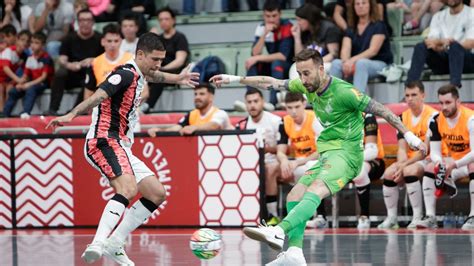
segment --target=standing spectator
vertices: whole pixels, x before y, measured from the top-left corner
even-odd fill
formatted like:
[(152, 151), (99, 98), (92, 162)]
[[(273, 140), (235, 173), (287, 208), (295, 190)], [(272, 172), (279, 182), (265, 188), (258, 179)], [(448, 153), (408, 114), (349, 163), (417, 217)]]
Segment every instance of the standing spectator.
[(65, 0), (45, 0), (44, 2), (38, 4), (35, 10), (35, 18), (30, 20), (30, 29), (34, 32), (43, 31), (47, 34), (46, 49), (49, 55), (54, 58), (58, 57), (61, 44), (61, 39), (69, 33), (70, 26), (74, 17), (74, 12), (73, 5)]
[(54, 64), (52, 60), (44, 49), (46, 39), (46, 35), (40, 32), (33, 34), (31, 44), (32, 55), (28, 57), (26, 64), (25, 71), (19, 83), (8, 92), (8, 99), (4, 107), (4, 113), (7, 117), (11, 115), (11, 112), (16, 103), (19, 98), (23, 97), (23, 111), (20, 116), (23, 119), (28, 119), (36, 99), (49, 85), (52, 79), (54, 72)]
[(138, 35), (137, 37), (138, 29), (138, 21), (135, 15), (127, 15), (122, 18), (120, 24), (121, 28), (121, 32), (124, 38), (121, 43), (120, 50), (131, 53), (131, 54), (135, 54), (136, 46), (138, 42)]
[(343, 40), (341, 52), (341, 59), (334, 60), (331, 66), (330, 75), (337, 77), (342, 77), (346, 79), (353, 77), (353, 81), (354, 87), (363, 92), (366, 92), (368, 80), (377, 76), (379, 71), (389, 64), (393, 63), (393, 56), (390, 49), (389, 36), (386, 28), (383, 22), (379, 20), (379, 16), (376, 8), (376, 4), (375, 0), (354, 0), (349, 12), (348, 27), (345, 33)]
[(342, 39), (342, 33), (336, 25), (323, 17), (320, 9), (317, 6), (307, 3), (297, 8), (295, 13), (296, 15), (297, 24), (293, 25), (292, 30), (292, 36), (293, 34), (295, 44), (294, 49), (294, 53), (296, 54), (306, 48), (318, 50), (323, 57), (325, 67), (326, 71), (330, 69), (330, 63), (335, 59), (339, 57), (340, 44)]
[[(158, 19), (160, 27), (163, 33), (159, 35), (160, 39), (165, 46), (166, 56), (162, 64), (160, 71), (172, 73), (179, 73), (187, 64), (190, 52), (188, 42), (186, 36), (182, 33), (176, 30), (175, 26), (176, 22), (175, 17), (175, 13), (168, 7), (158, 10)], [(156, 83), (148, 83), (150, 88), (150, 96), (147, 102), (149, 108), (153, 108), (162, 93), (164, 87), (170, 84)], [(157, 32), (156, 28), (151, 30)]]
[(1, 21), (0, 27), (10, 24), (15, 27), (17, 32), (24, 30), (29, 29), (28, 21), (31, 17), (32, 11), (31, 7), (22, 4), (20, 0), (6, 0), (2, 1), (1, 8), (2, 8)]
[(461, 87), (461, 79), (462, 73), (470, 73), (474, 72), (474, 55), (471, 50), (474, 49), (474, 9), (463, 4), (462, 0), (445, 0), (446, 5), (450, 7), (435, 14), (431, 22), (429, 36), (422, 42), (417, 44), (414, 49), (411, 66), (407, 76), (407, 83), (415, 80), (419, 80), (425, 63), (431, 68), (434, 74), (450, 74), (450, 84)]
[[(290, 21), (286, 19), (281, 19), (281, 14), (280, 3), (276, 0), (266, 0), (263, 7), (263, 12), (264, 22), (257, 26), (255, 33), (255, 38), (252, 49), (252, 56), (246, 60), (245, 64), (247, 71), (247, 76), (268, 75), (278, 79), (283, 79), (288, 78), (288, 72), (292, 62), (294, 51), (294, 41), (291, 32), (292, 25)], [(277, 102), (276, 91), (272, 89), (270, 92), (270, 103), (276, 106)], [(264, 46), (269, 54), (262, 54)]]
[[(60, 52), (59, 63), (60, 67), (56, 72), (52, 85), (51, 100), (48, 114), (53, 115), (57, 114), (62, 98), (64, 91), (78, 87), (84, 88), (84, 84), (86, 70), (90, 65), (93, 59), (104, 52), (101, 42), (101, 35), (93, 30), (94, 20), (92, 13), (88, 9), (78, 12), (79, 30), (69, 35), (62, 43)], [(77, 102), (82, 99), (82, 95), (79, 95)]]

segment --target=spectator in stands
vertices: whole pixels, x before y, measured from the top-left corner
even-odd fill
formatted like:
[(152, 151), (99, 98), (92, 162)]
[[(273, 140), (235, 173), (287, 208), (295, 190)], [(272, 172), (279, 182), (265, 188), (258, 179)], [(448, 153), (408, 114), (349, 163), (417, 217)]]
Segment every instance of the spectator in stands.
[(308, 48), (318, 50), (323, 57), (324, 63), (326, 70), (330, 70), (330, 63), (335, 59), (339, 57), (340, 44), (342, 39), (342, 33), (338, 27), (330, 21), (324, 18), (320, 9), (312, 4), (307, 3), (297, 8), (295, 13), (296, 15), (297, 24), (293, 25), (291, 32), (294, 38), (294, 54), (296, 54), (303, 50), (303, 48)]
[(428, 27), (433, 14), (439, 11), (443, 6), (442, 0), (423, 0), (405, 1), (399, 0), (399, 1), (388, 3), (387, 6), (388, 9), (402, 9), (404, 12), (404, 21), (403, 30), (405, 35), (413, 34), (417, 34), (421, 32)]
[(331, 66), (330, 73), (332, 76), (339, 77), (346, 79), (353, 77), (354, 87), (366, 93), (368, 80), (378, 76), (378, 71), (380, 71), (385, 67), (393, 62), (393, 56), (390, 49), (389, 36), (386, 28), (383, 22), (379, 18), (379, 13), (377, 12), (375, 0), (354, 0), (349, 11), (348, 27), (345, 33), (343, 40), (341, 52), (341, 59), (334, 60)]
[(31, 44), (32, 55), (28, 57), (26, 64), (25, 71), (19, 83), (8, 92), (8, 99), (4, 107), (4, 113), (7, 117), (11, 115), (11, 112), (16, 103), (19, 98), (23, 97), (23, 110), (20, 116), (23, 119), (28, 119), (36, 99), (49, 85), (52, 79), (54, 72), (54, 63), (45, 50), (46, 35), (40, 32), (33, 34)]
[[(316, 117), (314, 111), (305, 110), (307, 101), (301, 93), (292, 92), (288, 92), (285, 97), (285, 101), (286, 109), (288, 114), (283, 118), (283, 124), (279, 127), (280, 137), (277, 147), (277, 158), (280, 164), (281, 182), (293, 184), (297, 184), (299, 179), (305, 174), (306, 170), (315, 164), (319, 156), (316, 145), (316, 141), (323, 128)], [(320, 228), (327, 228), (327, 223), (325, 209), (323, 201), (317, 210), (317, 216), (313, 219), (307, 222), (307, 227)], [(295, 196), (290, 193), (287, 198)]]
[[(398, 143), (397, 161), (389, 166), (386, 170), (383, 176), (383, 189), (384, 201), (387, 212), (387, 218), (377, 227), (385, 229), (393, 228), (394, 229), (399, 227), (397, 219), (398, 204), (399, 198), (399, 190), (398, 185), (403, 183), (406, 185), (408, 197), (413, 210), (413, 219), (407, 228), (414, 229), (419, 221), (421, 221), (423, 213), (422, 193), (420, 181), (425, 172), (425, 168), (429, 162), (421, 152), (410, 150), (408, 145), (402, 134), (397, 133)], [(406, 127), (422, 140), (426, 140), (430, 121), (439, 113), (433, 108), (424, 103), (425, 96), (424, 89), (424, 85), (419, 81), (414, 81), (409, 83), (405, 87), (405, 100), (409, 108), (401, 114), (401, 120)], [(424, 189), (423, 194), (429, 193), (433, 194), (435, 190), (425, 191)]]
[[(162, 33), (159, 36), (166, 49), (166, 56), (162, 64), (160, 71), (172, 73), (180, 73), (181, 70), (185, 68), (189, 60), (189, 55), (190, 55), (188, 42), (186, 36), (182, 33), (176, 30), (175, 26), (176, 22), (176, 18), (175, 12), (168, 7), (158, 10), (157, 16)], [(150, 91), (150, 96), (147, 102), (149, 109), (152, 109), (161, 95), (164, 88), (170, 84), (156, 83), (149, 83)], [(158, 30), (154, 28), (155, 29), (150, 30), (158, 34)]]
[(2, 27), (2, 31), (4, 34), (4, 39), (8, 46), (14, 46), (16, 43), (17, 36), (17, 32), (16, 28), (12, 25), (10, 24), (8, 24)]
[(115, 16), (113, 16), (113, 12), (115, 8), (111, 0), (87, 0), (87, 4), (89, 9), (90, 9), (94, 16), (95, 21), (98, 22), (105, 22), (117, 20)]
[[(9, 83), (8, 77), (5, 73), (4, 71), (0, 71), (0, 110), (2, 110), (3, 112), (4, 103), (6, 99), (6, 94), (7, 90), (11, 87)], [(0, 29), (0, 64), (3, 65), (5, 64), (4, 58), (6, 57), (7, 50), (8, 46), (5, 40), (5, 35), (2, 29)]]
[[(469, 108), (462, 106), (457, 87), (451, 84), (442, 86), (438, 90), (438, 97), (441, 107), (441, 112), (432, 119), (429, 127), (430, 155), (431, 161), (427, 167), (428, 172), (433, 172), (433, 168), (443, 163), (446, 168), (444, 185), (452, 188), (454, 193), (448, 195), (452, 198), (458, 193), (454, 182), (459, 179), (465, 177), (469, 177), (470, 212), (468, 217), (464, 222), (461, 229), (470, 230), (474, 229), (474, 151), (472, 148), (474, 144), (472, 137), (474, 134), (474, 112)], [(418, 228), (437, 228), (437, 222), (436, 217), (435, 178), (434, 174), (430, 174), (423, 179), (423, 194), (426, 211), (426, 215), (424, 219), (416, 224)]]
[(214, 99), (215, 87), (208, 83), (201, 83), (194, 88), (194, 97), (195, 109), (189, 112), (182, 118), (180, 120), (178, 124), (167, 128), (153, 128), (148, 131), (149, 135), (153, 137), (156, 136), (156, 132), (165, 131), (178, 131), (183, 135), (188, 135), (192, 134), (196, 131), (202, 131), (221, 130), (234, 129), (230, 122), (229, 116), (224, 110), (220, 110), (218, 107), (214, 106)]
[[(93, 59), (104, 52), (101, 42), (101, 35), (93, 30), (94, 20), (92, 13), (88, 9), (78, 12), (79, 30), (70, 34), (62, 43), (60, 52), (59, 63), (59, 68), (55, 74), (51, 89), (51, 100), (48, 113), (50, 115), (56, 115), (59, 109), (64, 91), (79, 87), (84, 88), (84, 83), (86, 70), (90, 65)], [(83, 97), (80, 95), (77, 100), (77, 103), (81, 101)]]
[[(289, 69), (292, 63), (294, 52), (294, 40), (291, 31), (292, 25), (290, 21), (286, 19), (281, 19), (281, 14), (280, 3), (276, 0), (266, 0), (263, 7), (263, 12), (264, 22), (257, 26), (255, 33), (255, 39), (252, 48), (252, 56), (246, 60), (245, 65), (247, 72), (247, 76), (268, 75), (280, 79), (288, 78)], [(276, 91), (272, 89), (270, 92), (270, 103), (276, 106), (277, 102)], [(265, 47), (268, 54), (263, 53)]]
[(423, 42), (416, 44), (412, 57), (411, 66), (408, 72), (407, 78), (407, 82), (409, 82), (420, 79), (425, 62), (434, 74), (450, 74), (450, 84), (454, 85), (461, 89), (461, 79), (462, 73), (474, 73), (474, 55), (471, 50), (474, 49), (474, 9), (463, 4), (462, 0), (444, 0), (446, 4), (449, 8), (440, 11), (434, 15), (430, 25), (430, 31), (427, 38)]
[(360, 174), (352, 180), (356, 187), (359, 201), (360, 211), (357, 227), (359, 229), (366, 229), (370, 228), (369, 210), (370, 202), (370, 184), (371, 180), (377, 180), (381, 178), (385, 170), (385, 165), (384, 158), (385, 154), (380, 132), (376, 117), (372, 114), (366, 113), (364, 120), (364, 162)]
[(268, 216), (266, 221), (268, 225), (276, 225), (280, 221), (277, 208), (278, 203), (277, 198), (278, 192), (277, 181), (280, 174), (280, 167), (276, 157), (277, 143), (279, 139), (279, 128), (282, 123), (282, 118), (264, 110), (264, 103), (265, 103), (262, 92), (259, 89), (251, 88), (245, 93), (245, 105), (249, 116), (238, 122), (236, 128), (244, 130), (249, 129), (255, 129), (258, 134), (262, 134), (264, 139), (265, 147), (265, 199)]
[(154, 0), (114, 0), (117, 4), (119, 16), (119, 21), (123, 17), (131, 14), (137, 16), (139, 23), (139, 27), (138, 36), (144, 33), (148, 30), (147, 21), (152, 16), (156, 15), (156, 8)]
[(1, 2), (1, 20), (0, 27), (10, 24), (14, 26), (17, 32), (19, 32), (22, 30), (26, 30), (30, 29), (28, 22), (31, 16), (32, 12), (31, 7), (22, 4), (20, 0), (6, 0)]
[(133, 58), (133, 54), (120, 50), (122, 39), (119, 25), (109, 23), (103, 29), (101, 44), (104, 48), (105, 52), (92, 60), (91, 66), (87, 69), (85, 81), (84, 100), (90, 97), (95, 92), (98, 85), (103, 82), (106, 78), (116, 67), (125, 63)]
[(136, 46), (138, 42), (138, 35), (137, 37), (138, 29), (138, 21), (135, 15), (127, 15), (122, 18), (120, 22), (121, 30), (124, 39), (122, 41), (120, 46), (120, 50), (131, 53), (131, 54), (135, 54)]
[(70, 26), (74, 17), (74, 10), (72, 4), (65, 0), (44, 0), (44, 3), (39, 3), (35, 9), (34, 17), (30, 21), (30, 28), (33, 32), (44, 31), (47, 35), (46, 50), (51, 57), (56, 58), (59, 54), (61, 43), (61, 39), (69, 33)]
[[(337, 26), (345, 32), (349, 26), (348, 23), (348, 16), (351, 8), (347, 9), (347, 6), (353, 6), (353, 0), (337, 0), (335, 8), (333, 14), (333, 19)], [(392, 30), (388, 22), (387, 11), (386, 12), (387, 7), (386, 7), (388, 0), (376, 0), (376, 5), (374, 5), (376, 11), (378, 15), (379, 20), (382, 20), (387, 28), (388, 34), (390, 37), (392, 34)]]
[(79, 25), (77, 16), (80, 11), (84, 9), (88, 9), (89, 8), (86, 0), (75, 0), (73, 4), (74, 12), (74, 18), (72, 24), (72, 30), (77, 31), (79, 30)]

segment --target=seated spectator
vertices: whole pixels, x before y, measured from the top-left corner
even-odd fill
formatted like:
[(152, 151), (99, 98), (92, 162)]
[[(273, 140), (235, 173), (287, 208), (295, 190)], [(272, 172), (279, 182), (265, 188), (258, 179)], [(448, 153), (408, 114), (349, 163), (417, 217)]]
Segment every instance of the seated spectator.
[[(7, 90), (12, 87), (11, 86), (8, 77), (5, 73), (4, 71), (0, 71), (0, 110), (3, 110), (5, 99), (6, 101), (6, 94)], [(4, 38), (5, 36), (4, 32), (0, 29), (0, 64), (3, 65), (5, 64), (5, 59), (3, 58), (6, 58), (8, 52), (7, 51), (8, 46)]]
[(120, 22), (121, 30), (122, 36), (123, 34), (123, 39), (120, 46), (120, 50), (126, 52), (133, 54), (135, 54), (136, 46), (138, 42), (138, 35), (137, 37), (138, 29), (138, 21), (135, 15), (127, 15), (122, 18)]
[(75, 31), (78, 31), (79, 29), (79, 25), (77, 16), (80, 11), (84, 9), (88, 9), (89, 8), (86, 0), (75, 0), (73, 4), (74, 12), (74, 17), (72, 25), (72, 29)]
[(8, 24), (2, 27), (2, 31), (4, 34), (4, 39), (8, 46), (13, 46), (16, 44), (17, 32), (16, 28), (12, 25), (10, 24)]
[(292, 34), (294, 38), (294, 55), (306, 48), (318, 50), (323, 57), (325, 67), (326, 71), (330, 69), (330, 63), (335, 59), (339, 57), (340, 44), (342, 39), (342, 33), (336, 25), (323, 17), (320, 9), (312, 4), (307, 3), (296, 9), (296, 16), (297, 24), (293, 25), (292, 30)]
[(405, 35), (413, 34), (417, 34), (421, 32), (428, 27), (433, 14), (439, 11), (444, 5), (441, 0), (413, 0), (415, 1), (408, 0), (404, 1), (399, 0), (387, 4), (387, 9), (402, 9), (404, 12), (404, 21), (403, 30)]
[[(85, 74), (93, 59), (104, 52), (101, 42), (101, 37), (99, 33), (93, 31), (94, 21), (92, 13), (88, 9), (78, 12), (79, 30), (70, 34), (62, 43), (60, 52), (59, 63), (59, 68), (56, 72), (51, 87), (51, 100), (49, 108), (48, 115), (56, 115), (60, 105), (64, 91), (79, 87), (84, 88)], [(77, 100), (78, 103), (82, 101), (82, 95), (80, 95)]]
[(47, 34), (46, 50), (51, 57), (55, 58), (59, 55), (59, 51), (61, 44), (61, 39), (69, 33), (70, 26), (74, 17), (74, 10), (72, 4), (65, 0), (46, 0), (42, 3), (40, 3), (35, 7), (34, 19), (31, 19), (30, 29), (34, 32), (42, 31)]
[[(263, 12), (264, 22), (257, 26), (255, 33), (255, 39), (252, 48), (252, 56), (246, 60), (245, 65), (247, 72), (247, 76), (267, 75), (279, 79), (283, 79), (288, 78), (289, 69), (292, 63), (294, 52), (294, 41), (291, 32), (292, 23), (286, 19), (281, 19), (281, 14), (280, 3), (276, 0), (266, 0), (263, 7)], [(270, 103), (276, 106), (277, 100), (276, 91), (272, 89), (270, 92)], [(268, 54), (263, 53), (265, 47)]]
[(196, 131), (202, 131), (221, 130), (234, 129), (230, 122), (228, 114), (224, 111), (213, 105), (214, 103), (214, 98), (215, 88), (213, 85), (206, 83), (198, 84), (194, 89), (194, 97), (195, 109), (188, 113), (182, 118), (180, 120), (178, 124), (167, 128), (153, 128), (148, 131), (149, 135), (153, 137), (156, 136), (156, 132), (165, 131), (178, 131), (183, 135), (188, 135), (192, 134)]
[[(159, 36), (165, 47), (166, 53), (165, 59), (163, 61), (160, 71), (172, 73), (180, 73), (182, 69), (184, 69), (189, 61), (189, 45), (186, 36), (182, 33), (176, 30), (175, 25), (176, 24), (175, 13), (170, 8), (166, 7), (159, 10), (157, 16), (161, 30), (164, 31)], [(150, 109), (154, 107), (157, 101), (161, 95), (164, 88), (170, 84), (156, 83), (148, 83), (150, 88), (150, 96), (147, 102)], [(157, 33), (159, 31), (155, 28), (150, 31)]]
[(118, 25), (112, 23), (105, 26), (103, 29), (101, 44), (104, 48), (105, 52), (92, 60), (91, 66), (87, 69), (85, 81), (84, 100), (90, 97), (95, 92), (98, 85), (103, 82), (106, 78), (116, 67), (125, 63), (133, 58), (133, 54), (119, 50), (122, 40), (120, 29)]
[(8, 99), (4, 107), (4, 113), (6, 117), (10, 116), (14, 106), (19, 98), (23, 97), (23, 110), (20, 116), (23, 119), (28, 119), (36, 99), (49, 85), (52, 79), (54, 72), (54, 63), (45, 50), (46, 35), (40, 32), (33, 34), (31, 44), (32, 55), (28, 57), (25, 67), (25, 71), (20, 81), (17, 85), (8, 92)]
[(139, 22), (139, 27), (138, 36), (148, 31), (147, 20), (152, 16), (156, 15), (156, 8), (154, 0), (115, 0), (116, 4), (117, 2), (119, 21), (123, 17), (131, 14), (136, 16)]
[(386, 28), (383, 22), (379, 20), (379, 16), (376, 7), (375, 0), (354, 0), (349, 11), (348, 27), (345, 33), (343, 40), (341, 52), (341, 59), (334, 60), (331, 66), (330, 73), (332, 76), (339, 77), (346, 79), (353, 77), (353, 81), (354, 87), (363, 92), (366, 92), (369, 78), (373, 78), (379, 75), (378, 72), (393, 62), (393, 56), (390, 49), (389, 36)]
[(31, 7), (22, 4), (20, 0), (6, 0), (2, 1), (1, 8), (2, 12), (1, 13), (1, 20), (0, 27), (10, 24), (14, 26), (17, 32), (19, 32), (22, 30), (28, 30), (29, 26), (28, 22), (32, 13)]
[[(332, 16), (334, 21), (338, 27), (344, 31), (346, 31), (348, 27), (348, 23), (347, 18), (349, 12), (347, 8), (353, 5), (353, 0), (337, 0), (335, 8)], [(386, 12), (387, 7), (386, 7), (388, 0), (376, 0), (376, 7), (375, 9), (378, 14), (378, 18), (383, 21), (388, 31), (389, 36), (393, 35), (392, 34), (392, 29), (388, 22), (387, 11)]]
[(423, 42), (416, 44), (412, 57), (411, 66), (408, 72), (406, 83), (420, 79), (425, 63), (427, 64), (434, 74), (450, 74), (450, 84), (457, 86), (459, 89), (462, 85), (461, 80), (462, 73), (474, 73), (474, 55), (471, 50), (474, 49), (474, 9), (463, 4), (462, 0), (453, 0), (445, 2), (449, 8), (440, 11), (434, 15), (430, 25), (430, 31), (427, 38)]
[(21, 82), (20, 81), (23, 73), (23, 69), (28, 56), (29, 51), (27, 49), (29, 48), (31, 35), (28, 31), (21, 31), (16, 40), (15, 45), (6, 48), (2, 54), (1, 59), (1, 68), (12, 84)]
[(277, 182), (280, 174), (280, 166), (276, 157), (277, 143), (279, 139), (279, 128), (282, 123), (282, 119), (278, 116), (264, 110), (264, 103), (265, 103), (262, 92), (259, 89), (251, 88), (245, 93), (245, 101), (246, 109), (249, 115), (248, 117), (238, 122), (236, 128), (242, 130), (251, 129), (255, 129), (257, 133), (261, 132), (265, 144), (264, 148), (265, 152), (265, 195), (266, 211), (268, 215), (266, 220), (268, 225), (276, 225), (280, 221), (277, 209), (278, 201), (278, 186)]

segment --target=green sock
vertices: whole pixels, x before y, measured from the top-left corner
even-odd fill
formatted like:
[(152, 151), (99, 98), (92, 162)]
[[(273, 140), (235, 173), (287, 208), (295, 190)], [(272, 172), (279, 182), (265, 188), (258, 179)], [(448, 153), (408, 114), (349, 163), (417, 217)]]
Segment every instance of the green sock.
[(286, 234), (299, 225), (309, 220), (314, 214), (317, 208), (321, 202), (321, 199), (315, 194), (310, 192), (306, 192), (303, 197), (302, 201), (297, 204), (288, 214), (278, 226), (282, 228)]
[[(288, 233), (288, 243), (289, 247), (297, 247), (302, 248), (303, 246), (303, 240), (306, 223), (304, 223), (299, 225), (290, 231)], [(287, 202), (287, 211), (288, 213), (300, 202)]]

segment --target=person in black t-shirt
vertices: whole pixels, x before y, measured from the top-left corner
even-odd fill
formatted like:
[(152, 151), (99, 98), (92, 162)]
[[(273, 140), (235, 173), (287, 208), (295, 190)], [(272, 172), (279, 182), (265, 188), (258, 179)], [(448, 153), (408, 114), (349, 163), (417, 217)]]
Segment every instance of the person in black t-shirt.
[[(163, 32), (159, 35), (161, 42), (165, 45), (166, 54), (161, 71), (171, 73), (179, 73), (187, 64), (189, 60), (189, 55), (190, 55), (188, 42), (186, 36), (182, 33), (176, 30), (175, 25), (176, 23), (174, 11), (167, 7), (160, 9), (157, 13), (157, 15), (160, 27)], [(164, 87), (170, 84), (156, 83), (149, 83), (150, 91), (150, 95), (147, 101), (150, 110), (152, 109), (161, 95)], [(151, 32), (157, 32), (157, 29), (153, 28)]]
[[(59, 59), (59, 67), (55, 74), (51, 88), (51, 98), (48, 115), (56, 115), (60, 105), (64, 91), (78, 87), (84, 88), (84, 83), (86, 70), (90, 65), (93, 59), (104, 52), (101, 42), (101, 35), (93, 30), (94, 22), (93, 14), (87, 9), (78, 12), (78, 16), (79, 30), (70, 34), (62, 41)], [(80, 93), (76, 103), (81, 102), (83, 93)]]

